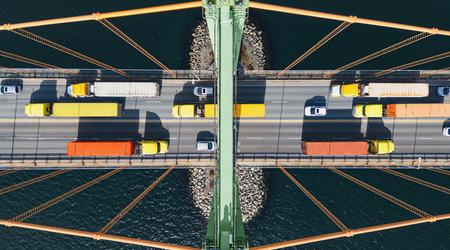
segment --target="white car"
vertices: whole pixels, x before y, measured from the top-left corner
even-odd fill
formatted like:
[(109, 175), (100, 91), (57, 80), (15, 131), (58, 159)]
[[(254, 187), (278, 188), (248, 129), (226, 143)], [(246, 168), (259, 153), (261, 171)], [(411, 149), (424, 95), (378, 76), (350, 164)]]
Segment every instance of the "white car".
[(1, 85), (0, 88), (0, 95), (17, 95), (20, 93), (20, 89), (21, 90), (19, 85)]
[(446, 96), (450, 96), (450, 87), (438, 87), (437, 90), (437, 95), (440, 96), (444, 97)]
[(216, 143), (213, 141), (198, 141), (197, 144), (197, 151), (202, 151), (211, 152), (215, 150), (216, 148)]
[(450, 127), (444, 127), (442, 132), (444, 136), (450, 136)]
[(211, 87), (195, 87), (193, 90), (194, 95), (201, 97), (209, 96), (213, 94), (213, 88)]
[(308, 106), (306, 107), (305, 108), (305, 113), (304, 111), (305, 116), (325, 116), (326, 114), (326, 107), (324, 106)]

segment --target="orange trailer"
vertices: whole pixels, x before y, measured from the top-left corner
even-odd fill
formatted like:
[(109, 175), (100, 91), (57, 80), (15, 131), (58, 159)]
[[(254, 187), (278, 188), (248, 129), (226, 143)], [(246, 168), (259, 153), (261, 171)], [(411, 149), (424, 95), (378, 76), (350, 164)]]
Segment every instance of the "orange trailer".
[(308, 142), (302, 141), (301, 147), (304, 154), (309, 155), (365, 155), (369, 154), (369, 146), (368, 142), (364, 141), (344, 141), (338, 142), (340, 141), (332, 142)]
[(73, 141), (67, 144), (67, 155), (70, 156), (129, 156), (135, 153), (135, 142), (131, 141), (98, 141), (100, 142), (92, 141)]

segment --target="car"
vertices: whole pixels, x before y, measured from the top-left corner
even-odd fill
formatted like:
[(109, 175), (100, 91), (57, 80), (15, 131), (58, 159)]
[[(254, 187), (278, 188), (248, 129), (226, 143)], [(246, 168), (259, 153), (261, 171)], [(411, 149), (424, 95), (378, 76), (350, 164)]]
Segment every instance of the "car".
[(450, 136), (450, 127), (444, 127), (442, 132), (444, 136)]
[(325, 116), (326, 114), (326, 107), (324, 106), (309, 106), (305, 107), (304, 115), (306, 116)]
[(202, 151), (211, 152), (215, 150), (216, 149), (216, 145), (215, 141), (198, 141), (197, 144), (197, 151)]
[(213, 88), (211, 87), (195, 87), (193, 91), (194, 95), (201, 97), (209, 96), (213, 94)]
[(21, 89), (19, 85), (1, 85), (0, 88), (0, 95), (17, 95), (19, 94)]
[(448, 87), (438, 87), (437, 90), (437, 95), (440, 96), (444, 97), (446, 96), (450, 96), (450, 87), (446, 86)]

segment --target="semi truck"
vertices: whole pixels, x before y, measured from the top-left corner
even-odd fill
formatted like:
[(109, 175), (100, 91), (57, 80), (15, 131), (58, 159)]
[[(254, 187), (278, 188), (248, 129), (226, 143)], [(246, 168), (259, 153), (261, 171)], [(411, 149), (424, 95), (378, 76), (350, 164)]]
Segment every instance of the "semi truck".
[(450, 104), (442, 103), (424, 103), (422, 104), (358, 104), (353, 107), (353, 116), (357, 118), (374, 118), (389, 117), (393, 118), (398, 117), (398, 118), (419, 117), (450, 117)]
[(32, 117), (46, 117), (50, 116), (59, 117), (116, 117), (122, 115), (122, 108), (121, 104), (117, 103), (32, 103), (25, 106), (25, 115)]
[(380, 154), (388, 154), (393, 152), (395, 148), (395, 145), (392, 140), (371, 140), (367, 141), (302, 141), (301, 146), (302, 152), (306, 155), (357, 155)]
[[(182, 118), (192, 118), (196, 117), (211, 118), (218, 116), (218, 106), (214, 104), (182, 104), (178, 105), (174, 105), (172, 108), (172, 113), (173, 117)], [(234, 116), (241, 118), (260, 118), (265, 117), (265, 104), (234, 104)]]
[(349, 84), (335, 84), (331, 85), (331, 96), (334, 97), (427, 97), (429, 94), (429, 83), (351, 83)]
[(72, 141), (67, 144), (67, 156), (74, 156), (78, 157), (83, 156), (120, 156), (143, 155), (163, 154), (168, 152), (168, 142), (163, 140), (145, 141), (146, 140), (137, 142), (133, 141)]
[(160, 85), (155, 82), (97, 82), (91, 83), (85, 82), (83, 83), (79, 83), (73, 84), (67, 87), (67, 94), (71, 96), (77, 98), (98, 96), (97, 97), (160, 97)]

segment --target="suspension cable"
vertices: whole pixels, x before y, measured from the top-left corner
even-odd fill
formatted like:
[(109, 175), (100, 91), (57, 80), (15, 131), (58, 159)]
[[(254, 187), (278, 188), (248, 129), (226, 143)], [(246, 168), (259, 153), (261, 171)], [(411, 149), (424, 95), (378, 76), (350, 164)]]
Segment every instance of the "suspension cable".
[(15, 190), (19, 189), (38, 182), (54, 177), (67, 172), (72, 170), (70, 169), (66, 169), (68, 170), (61, 170), (52, 172), (48, 174), (43, 175), (38, 177), (27, 180), (23, 182), (19, 183), (0, 189), (0, 195), (2, 195)]
[(24, 62), (30, 64), (41, 67), (45, 68), (60, 69), (62, 68), (53, 65), (42, 62), (32, 59), (24, 57), (19, 55), (4, 51), (0, 50), (0, 56), (1, 56), (18, 61)]
[(318, 42), (305, 52), (301, 55), (284, 69), (276, 75), (277, 78), (283, 76), (284, 74), (306, 58), (337, 35), (349, 26), (352, 24), (348, 22), (343, 22), (336, 28), (324, 37)]
[(107, 64), (99, 61), (81, 53), (68, 48), (59, 44), (37, 35), (33, 33), (23, 29), (15, 29), (13, 30), (8, 30), (14, 33), (21, 36), (32, 40), (52, 48), (60, 51), (64, 53), (93, 64), (105, 69), (110, 70), (119, 74), (126, 77), (128, 76), (125, 72)]
[(450, 172), (448, 170), (438, 169), (428, 169), (431, 171), (442, 174), (447, 175), (449, 175), (450, 177)]
[(445, 67), (447, 68), (443, 68), (436, 70), (430, 70), (432, 71), (427, 73), (421, 74), (422, 77), (429, 76), (434, 74), (439, 73), (442, 71), (445, 71), (450, 70), (450, 67)]
[(14, 221), (21, 221), (26, 219), (52, 206), (65, 199), (70, 197), (91, 186), (98, 183), (119, 172), (123, 170), (121, 169), (117, 169), (107, 173), (71, 190), (59, 196), (39, 205), (17, 216), (12, 219)]
[(176, 165), (174, 165), (169, 168), (155, 181), (149, 186), (130, 203), (119, 213), (110, 221), (102, 228), (98, 231), (98, 234), (104, 234), (108, 232), (112, 227), (118, 223), (121, 218), (122, 218), (137, 204), (152, 190), (174, 169)]
[(19, 170), (5, 170), (0, 172), (0, 176), (2, 176), (14, 173), (18, 171)]
[(378, 77), (392, 72), (393, 71), (398, 70), (402, 70), (414, 67), (420, 65), (424, 64), (443, 59), (450, 57), (450, 51), (429, 57), (415, 61), (409, 63), (394, 67), (375, 73), (375, 77)]
[(399, 206), (421, 217), (430, 217), (431, 215), (405, 202), (374, 187), (354, 177), (339, 170), (334, 168), (330, 168), (330, 170), (339, 175), (345, 178), (366, 189)]
[(266, 245), (254, 247), (251, 247), (250, 250), (270, 250), (286, 248), (291, 247), (328, 240), (347, 237), (351, 237), (356, 235), (365, 234), (387, 230), (411, 226), (426, 223), (432, 223), (443, 220), (450, 220), (450, 213), (446, 213), (448, 214), (443, 214), (425, 218), (418, 218), (406, 220), (390, 223), (382, 224), (371, 226), (361, 228), (353, 229), (349, 232), (337, 232), (329, 233), (301, 238), (287, 241), (274, 243)]
[(329, 218), (343, 231), (349, 231), (348, 227), (344, 224), (330, 211), (313, 195), (302, 185), (290, 174), (280, 165), (278, 163), (276, 166), (296, 185), (297, 185), (306, 196), (320, 209), (321, 209), (324, 214)]
[(389, 169), (379, 168), (378, 169), (385, 172), (396, 176), (415, 183), (419, 184), (438, 191), (448, 194), (450, 194), (450, 189), (433, 183), (414, 177)]
[(433, 35), (434, 34), (425, 33), (421, 33), (419, 34), (414, 36), (397, 43), (380, 50), (370, 54), (355, 61), (342, 66), (331, 72), (324, 75), (325, 77), (329, 77), (340, 72), (341, 71), (348, 69), (366, 62), (391, 52), (401, 48), (412, 44), (421, 40), (429, 37)]
[(176, 73), (170, 69), (151, 54), (122, 31), (106, 19), (101, 19), (100, 18), (96, 20), (126, 42), (137, 50), (142, 54), (160, 67), (168, 72), (171, 76), (175, 78), (176, 77)]
[(250, 0), (249, 5), (250, 9), (251, 8), (271, 11), (283, 13), (313, 17), (326, 19), (346, 22), (363, 24), (397, 29), (407, 30), (419, 32), (423, 32), (448, 36), (450, 36), (450, 31), (444, 30), (440, 30), (436, 28), (429, 28), (416, 26), (384, 21), (355, 17), (357, 16), (347, 16), (316, 11), (306, 10), (297, 8), (281, 6), (270, 4), (255, 2)]

